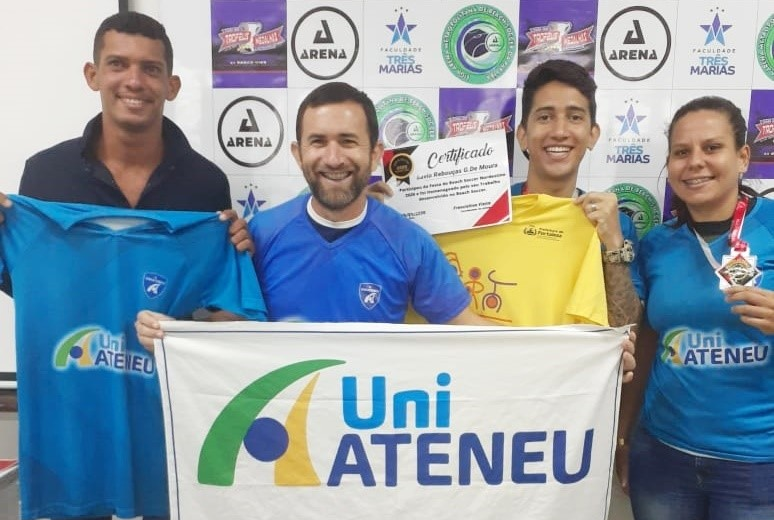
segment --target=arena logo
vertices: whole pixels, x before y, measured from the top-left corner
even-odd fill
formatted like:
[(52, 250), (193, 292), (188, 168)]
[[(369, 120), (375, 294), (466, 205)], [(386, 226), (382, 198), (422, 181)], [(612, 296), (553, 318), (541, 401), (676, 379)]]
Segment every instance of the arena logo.
[(379, 130), (380, 138), (387, 149), (409, 146), (423, 142), (435, 140), (437, 135), (436, 122), (432, 113), (425, 103), (415, 97), (405, 94), (395, 94), (380, 100), (376, 105), (377, 116), (379, 123)]
[(324, 6), (315, 8), (307, 12), (298, 20), (291, 37), (291, 49), (295, 62), (304, 73), (313, 78), (321, 80), (329, 80), (339, 77), (348, 71), (356, 61), (359, 50), (359, 34), (353, 21), (345, 12), (333, 7)]
[(758, 35), (756, 42), (756, 54), (759, 65), (765, 74), (772, 80), (774, 80), (774, 14), (772, 14), (762, 26)]
[(700, 28), (706, 32), (702, 47), (697, 47), (692, 50), (696, 60), (690, 67), (690, 75), (709, 76), (728, 76), (736, 74), (736, 67), (732, 64), (729, 55), (736, 54), (736, 48), (726, 46), (726, 32), (731, 29), (734, 25), (723, 23), (720, 17), (723, 9), (710, 9), (710, 14), (715, 14), (710, 24), (700, 24)]
[(572, 22), (566, 21), (553, 21), (544, 26), (532, 27), (527, 30), (526, 35), (528, 39), (528, 43), (524, 51), (526, 53), (545, 52), (556, 53), (581, 51), (593, 45), (594, 41), (593, 35), (594, 25), (591, 25), (578, 31), (570, 32), (572, 28)]
[(641, 239), (648, 231), (661, 222), (661, 215), (659, 205), (652, 193), (643, 187), (632, 183), (620, 183), (612, 186), (607, 191), (617, 194), (618, 200), (618, 204), (619, 210), (629, 216), (632, 220), (638, 235)]
[(147, 377), (151, 377), (155, 372), (155, 363), (153, 357), (142, 349), (136, 352), (128, 350), (124, 334), (116, 335), (98, 326), (86, 326), (72, 330), (59, 342), (54, 350), (54, 367), (58, 370), (66, 370), (73, 367), (79, 370), (108, 370), (114, 372)]
[(671, 33), (665, 19), (656, 10), (643, 6), (632, 6), (617, 12), (606, 24), (602, 33), (600, 49), (602, 59), (605, 66), (614, 76), (627, 81), (640, 81), (655, 75), (668, 60), (671, 48)]
[[(469, 485), (477, 478), (485, 485), (501, 485), (509, 480), (514, 484), (573, 484), (588, 477), (593, 446), (594, 430), (554, 430), (459, 432), (451, 432), (452, 400), (452, 376), (447, 372), (438, 372), (431, 388), (401, 388), (399, 379), (381, 374), (366, 378), (348, 375), (339, 378), (339, 390), (325, 402), (339, 401), (340, 421), (327, 421), (325, 438), (337, 438), (334, 427), (342, 432), (337, 446), (325, 449), (307, 442), (317, 434), (310, 426), (308, 415), (321, 371), (346, 362), (338, 359), (313, 359), (282, 366), (254, 380), (228, 402), (211, 425), (199, 451), (197, 477), (199, 484), (227, 487), (235, 484), (238, 458), (242, 447), (255, 461), (274, 464), (274, 486), (315, 486), (340, 487), (346, 477), (348, 485), (358, 482), (364, 487), (409, 485), (413, 482), (399, 482), (399, 475), (408, 476), (405, 453), (412, 455), (407, 467), (415, 470), (414, 485), (425, 486)], [(293, 402), (283, 423), (265, 413), (265, 408), (275, 400)], [(289, 386), (304, 378), (309, 379), (295, 400), (286, 395)], [(580, 456), (580, 467), (574, 472), (568, 471), (568, 454), (573, 458)], [(535, 461), (549, 460), (543, 473), (536, 472)], [(546, 442), (545, 451), (536, 451), (536, 442)], [(318, 470), (325, 470), (328, 476), (323, 483)], [(452, 452), (444, 457), (437, 455), (443, 448)]]
[(465, 82), (473, 84), (482, 84), (489, 83), (504, 75), (511, 65), (516, 54), (517, 43), (515, 30), (507, 15), (497, 8), (486, 4), (474, 4), (463, 8), (456, 12), (447, 24), (442, 34), (442, 54), (445, 63), (454, 76)]
[(264, 165), (276, 156), (280, 149), (284, 138), (284, 126), (279, 113), (273, 105), (262, 98), (254, 96), (245, 96), (236, 99), (226, 106), (219, 119), (217, 128), (219, 144), (225, 155), (236, 164), (246, 167), (255, 167)]
[(378, 64), (378, 74), (422, 74), (424, 65), (418, 61), (418, 55), (423, 49), (412, 44), (411, 31), (417, 28), (418, 24), (407, 22), (404, 13), (408, 13), (408, 9), (401, 7), (395, 10), (399, 15), (395, 23), (386, 24), (385, 28), (389, 31), (388, 43), (380, 49), (384, 56), (385, 62)]

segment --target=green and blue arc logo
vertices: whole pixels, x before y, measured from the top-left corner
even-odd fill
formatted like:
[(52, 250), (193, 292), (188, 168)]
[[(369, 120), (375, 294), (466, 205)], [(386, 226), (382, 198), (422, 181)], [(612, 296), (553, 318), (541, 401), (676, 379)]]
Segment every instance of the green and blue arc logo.
[(297, 381), (320, 370), (346, 363), (342, 360), (325, 359), (303, 361), (284, 366), (266, 374), (252, 382), (236, 395), (222, 410), (209, 429), (199, 454), (198, 469), (198, 483), (219, 486), (231, 486), (234, 481), (237, 458), (243, 444), (247, 452), (255, 459), (262, 462), (274, 462), (274, 483), (281, 486), (319, 486), (321, 482), (311, 462), (307, 439), (307, 416), (309, 404), (320, 373), (315, 374), (304, 388), (289, 412), (284, 425), (274, 418), (259, 416), (265, 407), (286, 388)]

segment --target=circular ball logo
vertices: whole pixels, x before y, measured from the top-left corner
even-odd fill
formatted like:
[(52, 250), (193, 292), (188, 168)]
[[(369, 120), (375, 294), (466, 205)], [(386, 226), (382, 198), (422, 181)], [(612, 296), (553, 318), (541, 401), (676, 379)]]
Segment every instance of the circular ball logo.
[(760, 66), (769, 79), (774, 80), (774, 14), (772, 14), (761, 28), (756, 41), (756, 55)]
[(379, 125), (379, 135), (386, 148), (390, 149), (412, 145), (437, 139), (436, 123), (432, 113), (425, 103), (413, 96), (402, 94), (387, 96), (376, 104), (376, 108)]
[(222, 150), (228, 158), (237, 164), (246, 167), (256, 167), (264, 165), (276, 156), (280, 149), (284, 138), (284, 126), (279, 113), (273, 105), (260, 97), (250, 96), (244, 96), (236, 99), (226, 106), (219, 119), (217, 130), (219, 143)]
[(495, 7), (482, 4), (466, 6), (457, 12), (446, 25), (442, 37), (442, 52), (444, 61), (449, 69), (455, 76), (468, 83), (475, 84), (482, 84), (491, 82), (503, 75), (512, 63), (516, 53), (516, 34), (513, 26), (507, 16)]
[(614, 76), (627, 81), (638, 81), (651, 77), (661, 69), (668, 59), (671, 48), (671, 33), (665, 19), (655, 10), (642, 6), (633, 6), (619, 11), (606, 24), (601, 37), (600, 50), (602, 59), (606, 67)]
[(617, 194), (618, 200), (619, 210), (629, 216), (632, 220), (636, 229), (638, 237), (642, 237), (652, 228), (661, 222), (661, 215), (659, 206), (654, 196), (646, 189), (641, 186), (630, 183), (621, 183), (613, 185), (607, 191)]
[(328, 80), (336, 78), (342, 75), (351, 68), (355, 61), (359, 50), (359, 36), (355, 25), (349, 16), (341, 10), (331, 7), (318, 7), (305, 13), (298, 21), (293, 31), (291, 39), (291, 47), (293, 58), (300, 69), (310, 77), (321, 80)]

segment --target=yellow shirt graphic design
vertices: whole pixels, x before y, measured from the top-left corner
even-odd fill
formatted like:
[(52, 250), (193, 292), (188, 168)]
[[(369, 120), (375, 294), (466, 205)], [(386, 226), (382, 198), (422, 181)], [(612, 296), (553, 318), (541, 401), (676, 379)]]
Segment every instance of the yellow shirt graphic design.
[(479, 229), (441, 234), (434, 236), (470, 293), (474, 312), (502, 324), (514, 326), (542, 326), (566, 324), (608, 324), (600, 244), (595, 228), (582, 211), (571, 199), (538, 194), (512, 197), (512, 223)]

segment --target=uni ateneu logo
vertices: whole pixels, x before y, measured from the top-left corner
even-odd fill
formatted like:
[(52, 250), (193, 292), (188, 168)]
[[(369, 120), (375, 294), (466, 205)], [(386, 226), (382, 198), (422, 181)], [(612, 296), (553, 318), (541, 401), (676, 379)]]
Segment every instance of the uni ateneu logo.
[(669, 57), (671, 46), (671, 33), (665, 19), (654, 9), (643, 6), (632, 6), (617, 12), (605, 25), (601, 38), (600, 52), (604, 65), (614, 76), (627, 81), (638, 81), (651, 77), (663, 67)]
[(687, 366), (711, 368), (720, 368), (726, 366), (755, 365), (767, 363), (770, 356), (770, 345), (762, 344), (752, 344), (730, 345), (725, 342), (725, 338), (721, 330), (709, 331), (700, 331), (684, 328), (670, 329), (664, 334), (661, 347), (660, 358), (662, 363), (678, 366)]
[(486, 4), (475, 4), (463, 8), (456, 12), (446, 25), (442, 35), (442, 54), (445, 63), (454, 76), (465, 82), (473, 84), (484, 84), (494, 81), (505, 73), (515, 57), (517, 44), (515, 30), (507, 15), (497, 8)]
[(300, 69), (310, 77), (321, 80), (329, 80), (339, 77), (351, 68), (357, 57), (359, 49), (359, 37), (357, 29), (351, 18), (344, 12), (336, 8), (324, 6), (315, 8), (307, 12), (298, 20), (291, 37), (291, 48), (294, 60)]
[[(343, 481), (347, 484), (392, 487), (414, 483), (421, 486), (470, 485), (474, 480), (485, 485), (501, 485), (509, 480), (515, 484), (572, 484), (583, 480), (589, 473), (594, 430), (568, 432), (562, 429), (521, 431), (453, 431), (452, 375), (447, 372), (438, 372), (429, 388), (404, 388), (397, 378), (385, 375), (367, 377), (348, 375), (336, 377), (337, 393), (324, 399), (330, 415), (324, 436), (335, 444), (324, 450), (315, 441), (317, 423), (310, 424), (308, 411), (315, 406), (314, 392), (319, 379), (326, 369), (347, 363), (338, 359), (313, 359), (282, 366), (254, 380), (227, 403), (210, 426), (199, 453), (197, 476), (200, 485), (233, 486), (236, 479), (237, 460), (243, 450), (258, 463), (274, 463), (273, 482), (275, 486), (341, 486)], [(283, 423), (263, 411), (276, 400), (292, 403)], [(305, 378), (309, 379), (297, 397), (288, 396), (288, 387)], [(538, 470), (533, 463), (550, 456), (544, 472)], [(578, 470), (568, 468), (568, 452), (573, 460), (581, 459)], [(399, 476), (413, 473), (412, 482), (399, 480)], [(405, 453), (413, 460), (405, 467)], [(537, 446), (549, 444), (543, 453)], [(329, 406), (340, 402), (338, 410)]]
[(54, 351), (54, 367), (59, 371), (72, 369), (81, 370), (104, 370), (136, 376), (151, 377), (155, 372), (155, 363), (153, 357), (142, 349), (136, 352), (128, 350), (125, 337), (122, 333), (114, 334), (99, 326), (83, 326), (70, 331), (59, 341)]
[(236, 164), (246, 167), (256, 167), (266, 164), (277, 155), (283, 142), (284, 136), (284, 127), (279, 113), (273, 105), (263, 98), (252, 96), (245, 96), (236, 99), (226, 106), (219, 119), (217, 128), (219, 144), (224, 153)]

